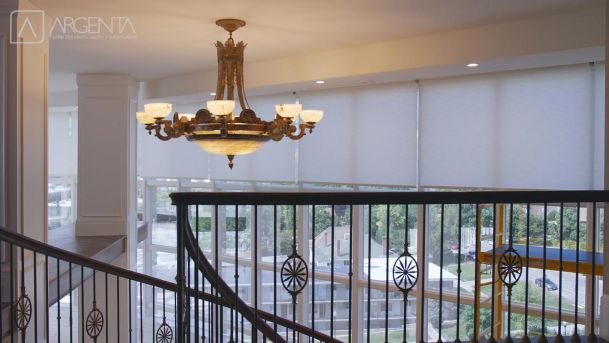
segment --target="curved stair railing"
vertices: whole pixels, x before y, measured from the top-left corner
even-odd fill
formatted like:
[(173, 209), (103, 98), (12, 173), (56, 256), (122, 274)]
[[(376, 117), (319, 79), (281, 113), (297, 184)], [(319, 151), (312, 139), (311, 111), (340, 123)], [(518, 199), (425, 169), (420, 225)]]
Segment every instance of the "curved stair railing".
[(205, 276), (220, 293), (221, 297), (215, 296), (205, 293), (196, 291), (191, 288), (187, 291), (198, 293), (200, 298), (203, 298), (216, 304), (220, 303), (231, 310), (236, 308), (240, 309), (240, 314), (254, 325), (254, 330), (259, 330), (264, 336), (270, 340), (280, 342), (285, 342), (284, 338), (275, 331), (267, 322), (276, 323), (281, 326), (322, 342), (335, 343), (342, 342), (321, 332), (311, 330), (310, 328), (284, 318), (275, 316), (271, 313), (252, 307), (239, 298), (235, 293), (218, 274), (207, 258), (196, 244), (196, 240), (188, 224), (189, 230), (184, 230), (185, 247), (192, 259), (197, 262), (196, 265), (201, 273)]
[[(0, 273), (0, 329), (2, 341), (17, 342), (38, 341), (123, 342), (151, 342), (160, 343), (183, 342), (224, 342), (222, 333), (218, 335), (219, 339), (205, 337), (204, 332), (198, 335), (186, 328), (181, 336), (176, 329), (179, 325), (193, 327), (187, 318), (177, 316), (177, 305), (172, 311), (170, 304), (179, 304), (177, 296), (180, 288), (178, 284), (119, 267), (51, 246), (0, 227), (0, 257), (3, 269)], [(222, 286), (229, 287), (221, 280), (218, 295), (184, 286), (182, 292), (188, 302), (203, 303), (202, 309), (214, 307), (231, 310), (240, 305), (239, 311), (249, 320), (256, 322), (255, 326), (266, 340), (276, 342), (286, 342), (283, 338), (271, 331), (270, 323), (275, 323), (308, 337), (313, 337), (322, 342), (339, 342), (323, 334), (312, 331), (307, 327), (276, 317), (265, 311), (253, 309), (242, 302), (235, 304), (233, 294)], [(49, 286), (54, 271), (58, 275), (67, 268), (69, 277), (67, 281), (70, 291), (65, 295), (60, 293), (60, 279), (53, 290)], [(214, 323), (219, 318), (199, 318), (199, 326)], [(58, 300), (51, 306), (46, 306), (53, 297)], [(202, 269), (205, 274), (212, 275), (208, 267)], [(186, 235), (190, 248), (193, 238)], [(211, 293), (217, 287), (211, 286)]]

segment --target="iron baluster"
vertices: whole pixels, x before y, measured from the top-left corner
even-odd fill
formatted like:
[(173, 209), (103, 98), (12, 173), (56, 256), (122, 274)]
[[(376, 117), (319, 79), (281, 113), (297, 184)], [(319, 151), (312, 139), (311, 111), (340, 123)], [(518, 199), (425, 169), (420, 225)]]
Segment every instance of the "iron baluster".
[(184, 289), (185, 277), (184, 270), (185, 266), (184, 255), (184, 241), (183, 237), (187, 221), (187, 211), (184, 205), (177, 206), (178, 215), (177, 218), (177, 225), (178, 229), (177, 236), (177, 273), (176, 277), (177, 289), (177, 295), (176, 293), (177, 300), (175, 305), (176, 309), (176, 315), (179, 320), (177, 320), (176, 334), (178, 343), (183, 343), (186, 331), (184, 324), (185, 315), (184, 302)]
[[(292, 230), (293, 235), (292, 240), (293, 240), (292, 247), (292, 251), (293, 255), (297, 255), (296, 229), (296, 205), (292, 205), (292, 221), (293, 225)], [(296, 307), (297, 293), (292, 294), (292, 320), (294, 324), (296, 321)], [(296, 343), (295, 331), (292, 332), (293, 343)], [(293, 275), (297, 278), (292, 282), (297, 282), (299, 275)]]
[(563, 272), (563, 240), (564, 218), (564, 203), (560, 203), (560, 212), (559, 241), (559, 285), (558, 308), (558, 333), (555, 339), (556, 343), (560, 343), (564, 342), (563, 333), (561, 330), (562, 322), (562, 300)]
[(331, 210), (331, 246), (330, 250), (331, 254), (331, 277), (330, 298), (331, 296), (330, 305), (330, 336), (334, 338), (334, 257), (335, 251), (334, 253), (335, 235), (335, 209), (333, 204)]
[(458, 245), (457, 278), (457, 307), (456, 330), (456, 334), (455, 343), (461, 343), (460, 336), (460, 323), (461, 301), (461, 279), (462, 271), (461, 267), (462, 253), (462, 204), (458, 204), (458, 223), (457, 221), (458, 229)]
[(93, 304), (92, 308), (87, 317), (85, 322), (87, 335), (92, 339), (94, 343), (97, 342), (97, 339), (101, 332), (104, 326), (104, 318), (102, 312), (97, 308), (96, 281), (96, 271), (97, 270), (93, 269)]
[[(238, 205), (235, 205), (235, 222), (234, 226), (235, 234), (235, 269), (234, 273), (235, 285), (235, 307), (234, 312), (231, 307), (231, 323), (230, 338), (229, 343), (234, 343), (238, 341), (238, 307), (237, 300), (239, 290), (238, 289), (238, 280), (239, 276), (238, 269)], [(235, 341), (233, 335), (233, 318), (235, 327), (234, 332), (236, 334), (237, 338)]]
[(522, 270), (522, 260), (519, 254), (513, 249), (513, 204), (510, 204), (509, 224), (509, 248), (501, 255), (498, 267), (501, 281), (507, 289), (508, 301), (507, 335), (505, 341), (509, 343), (513, 342), (511, 335), (511, 306), (512, 288), (517, 283), (521, 276)]
[(440, 271), (439, 294), (438, 321), (438, 343), (442, 343), (442, 325), (443, 291), (443, 266), (444, 244), (444, 204), (441, 204), (440, 212)]
[[(2, 306), (3, 302), (2, 301), (4, 290), (5, 289), (0, 287), (0, 336), (4, 334), (3, 319), (3, 310)], [(3, 262), (5, 254), (5, 243), (0, 241), (0, 262)], [(3, 273), (1, 269), (0, 270), (0, 285), (4, 284), (3, 281)]]
[(57, 299), (56, 297), (57, 309), (57, 337), (59, 342), (61, 342), (61, 323), (60, 302), (60, 274), (61, 276), (60, 269), (60, 260), (56, 258), (56, 272), (57, 270), (56, 279), (56, 291)]
[[(186, 336), (186, 341), (189, 343), (191, 338), (190, 331), (190, 298), (186, 292), (184, 295), (184, 329)], [(191, 282), (191, 260), (189, 252), (185, 252), (186, 256), (186, 287), (190, 288)], [(196, 336), (196, 331), (195, 334)]]
[(367, 259), (368, 257), (367, 290), (367, 297), (368, 301), (367, 312), (367, 343), (370, 343), (371, 339), (370, 338), (370, 333), (371, 305), (371, 260), (372, 224), (372, 205), (368, 205), (368, 254)]
[(143, 321), (144, 323), (143, 308), (143, 285), (140, 281), (140, 290), (139, 294), (140, 310), (140, 343), (143, 343), (144, 337), (144, 328)]
[(492, 256), (491, 284), (491, 292), (492, 296), (491, 301), (491, 320), (490, 335), (489, 342), (492, 343), (496, 342), (495, 337), (495, 307), (496, 295), (495, 291), (496, 285), (495, 286), (496, 279), (495, 275), (496, 265), (496, 236), (497, 226), (500, 225), (497, 220), (497, 204), (493, 202), (493, 219), (492, 224), (493, 232), (492, 243), (493, 241)]
[(385, 322), (385, 343), (388, 343), (389, 327), (389, 262), (390, 228), (390, 205), (386, 205), (386, 247), (385, 252), (386, 256), (385, 277)]
[[(254, 298), (254, 309), (255, 317), (258, 318), (258, 206), (254, 204), (253, 209), (253, 248), (253, 252), (254, 274), (253, 288), (254, 292), (253, 296)], [(258, 328), (257, 321), (252, 322), (252, 342), (258, 343)]]
[[(10, 295), (10, 312), (11, 314), (15, 313), (14, 290), (14, 282), (15, 284), (14, 275), (15, 275), (14, 268), (14, 263), (13, 256), (14, 254), (13, 249), (13, 245), (12, 242), (9, 246), (9, 252), (10, 274), (10, 285), (9, 289)], [(13, 325), (10, 325), (9, 327), (10, 333), (10, 337), (12, 343), (14, 339), (14, 332)]]
[[(311, 291), (312, 293), (311, 297), (312, 301), (311, 310), (311, 327), (312, 333), (315, 329), (315, 264), (316, 266), (315, 257), (315, 243), (313, 240), (312, 248), (311, 246), (312, 252), (312, 266), (311, 264), (312, 271), (311, 276), (312, 274), (312, 287)], [(312, 204), (312, 236), (315, 240), (316, 234), (316, 206)]]
[[(194, 307), (195, 307), (194, 316), (194, 323), (195, 329), (194, 327), (195, 337), (195, 343), (199, 343), (199, 300), (195, 298), (195, 302)], [(199, 207), (197, 204), (195, 207), (195, 222), (196, 244), (197, 248), (200, 248), (199, 241)], [(198, 293), (199, 289), (199, 280), (198, 275), (199, 277), (198, 264), (198, 259), (194, 261), (194, 275), (195, 289)]]
[[(33, 254), (33, 276), (34, 308), (36, 312), (38, 308), (38, 293), (37, 288), (38, 290), (37, 273), (37, 252), (32, 250)], [(34, 342), (38, 342), (38, 316), (34, 314)], [(2, 332), (1, 325), (0, 323), (0, 333)], [(0, 277), (0, 285), (2, 283)], [(1, 315), (0, 317), (0, 321), (1, 323)], [(0, 290), (0, 294), (2, 293)], [(1, 305), (1, 299), (0, 303)], [(1, 252), (0, 255), (1, 257)], [(0, 297), (1, 298), (1, 294)]]
[(592, 249), (591, 256), (592, 260), (591, 265), (591, 272), (589, 277), (592, 279), (591, 285), (590, 298), (590, 305), (591, 309), (590, 312), (592, 317), (590, 323), (590, 332), (588, 336), (588, 341), (593, 342), (597, 342), (597, 337), (595, 331), (595, 322), (596, 314), (595, 307), (596, 295), (595, 291), (596, 287), (596, 224), (597, 218), (596, 214), (597, 210), (597, 203), (593, 201), (592, 206), (592, 228), (591, 226), (592, 234)]
[[(0, 336), (4, 334), (3, 319), (3, 314), (2, 301), (4, 290), (5, 289), (0, 287)], [(5, 243), (0, 241), (0, 262), (3, 262), (5, 254)], [(4, 284), (3, 281), (3, 273), (1, 269), (0, 270), (0, 285)]]
[[(214, 208), (214, 237), (215, 235), (214, 244), (214, 259), (216, 274), (216, 285), (219, 283), (218, 276), (220, 272), (219, 265), (219, 250), (218, 252), (219, 244), (219, 231), (218, 233), (219, 225), (219, 216), (218, 205), (215, 205)], [(220, 338), (221, 336), (220, 332), (220, 328), (222, 316), (220, 312), (220, 308), (218, 303), (216, 303), (215, 308), (215, 315), (216, 331), (215, 329), (216, 337), (216, 342), (220, 342)], [(215, 295), (218, 296), (218, 290), (216, 287), (215, 291)]]
[(120, 343), (120, 325), (117, 323), (121, 323), (120, 320), (120, 289), (119, 278), (120, 277), (116, 276), (116, 306), (117, 326), (117, 343)]
[(545, 323), (546, 315), (545, 317), (546, 307), (546, 286), (547, 278), (546, 271), (547, 241), (547, 203), (544, 203), (543, 218), (543, 261), (542, 284), (542, 310), (541, 327), (542, 331), (538, 341), (541, 343), (547, 343), (547, 338), (545, 335), (546, 328)]
[[(156, 289), (154, 285), (152, 288), (152, 326), (151, 339), (154, 339), (156, 332), (156, 310), (155, 306), (156, 300)], [(175, 299), (175, 307), (177, 310), (177, 298), (173, 298)], [(177, 313), (174, 317), (175, 317), (177, 321)]]
[(166, 321), (165, 296), (165, 289), (163, 288), (162, 294), (163, 298), (162, 305), (163, 317), (163, 321), (156, 332), (156, 338), (155, 343), (171, 343), (173, 340), (173, 331)]
[(273, 288), (273, 309), (275, 340), (277, 339), (277, 287), (276, 289), (277, 281), (277, 250), (276, 252), (277, 246), (277, 205), (273, 205), (273, 281), (274, 279)]
[(133, 332), (132, 327), (132, 297), (131, 290), (132, 292), (131, 285), (131, 279), (129, 279), (128, 282), (128, 303), (129, 311), (128, 315), (129, 321), (129, 342), (131, 343), (132, 341), (132, 336)]
[(45, 312), (46, 318), (45, 316), (46, 324), (46, 339), (49, 340), (50, 338), (50, 313), (48, 303), (49, 305), (49, 283), (48, 270), (49, 266), (48, 259), (48, 255), (45, 255), (45, 307), (44, 305), (46, 314)]
[[(476, 274), (474, 278), (474, 288), (477, 289), (480, 287), (478, 279), (479, 269), (480, 262), (479, 264), (480, 241), (479, 237), (480, 235), (481, 219), (479, 214), (480, 210), (480, 205), (476, 202), (475, 209), (475, 235), (476, 239), (474, 261), (474, 266)], [(480, 306), (479, 308), (480, 297), (479, 292), (474, 292), (474, 321), (473, 336), (471, 339), (471, 343), (478, 343), (479, 331), (479, 320), (477, 319), (480, 315)]]
[(73, 305), (72, 292), (73, 283), (72, 282), (72, 264), (73, 263), (69, 262), (68, 271), (69, 269), (69, 289), (68, 287), (69, 295), (69, 305), (70, 303), (69, 310), (69, 324), (70, 322), (69, 328), (70, 342), (74, 341), (73, 340), (73, 316), (72, 309)]
[(353, 277), (353, 217), (353, 205), (350, 205), (349, 208), (349, 286), (348, 317), (348, 342), (352, 342), (352, 299)]
[(25, 341), (27, 328), (31, 319), (32, 313), (32, 308), (31, 301), (29, 297), (26, 293), (25, 280), (25, 268), (24, 249), (22, 246), (20, 255), (21, 259), (21, 280), (20, 295), (16, 304), (15, 305), (15, 312), (13, 313), (15, 321), (15, 326), (21, 333), (21, 338), (24, 343)]
[[(107, 315), (109, 316), (109, 309), (108, 302), (109, 298), (108, 293), (108, 274), (106, 271), (105, 276), (105, 310)], [(106, 343), (109, 343), (109, 338), (108, 325), (106, 325), (105, 328)]]
[(81, 340), (84, 341), (85, 335), (85, 331), (83, 323), (85, 323), (84, 308), (85, 301), (84, 296), (85, 291), (84, 290), (84, 265), (81, 265), (81, 275), (80, 296), (80, 324), (81, 330), (80, 334), (81, 336)]
[[(576, 262), (575, 266), (576, 270), (575, 275), (575, 289), (578, 290), (579, 282), (579, 276), (580, 254), (580, 202), (577, 202), (576, 211)], [(579, 305), (578, 298), (578, 293), (576, 290), (575, 295), (574, 318), (574, 332), (572, 338), (572, 342), (580, 342), (580, 338), (578, 332), (578, 309)]]
[[(421, 287), (421, 294), (424, 294), (425, 274), (424, 274), (426, 262), (425, 257), (421, 264), (420, 273), (420, 277), (422, 282), (420, 283)], [(426, 224), (427, 226), (426, 219), (427, 206), (423, 204), (422, 219), (422, 234), (425, 238)], [(424, 343), (424, 333), (426, 332), (425, 327), (425, 320), (420, 320), (420, 333), (421, 331), (420, 343)], [(421, 309), (421, 313), (424, 314), (425, 312), (425, 301), (421, 301), (420, 307)], [(422, 252), (422, 256), (425, 256), (425, 248), (426, 244), (422, 244), (421, 248)]]
[(530, 203), (527, 203), (526, 208), (526, 257), (525, 292), (525, 303), (524, 326), (524, 335), (522, 339), (523, 343), (529, 343), (530, 339), (528, 335), (528, 318), (529, 286), (529, 271), (530, 249)]
[[(403, 292), (404, 302), (404, 307), (403, 330), (403, 343), (407, 343), (407, 319), (408, 297), (408, 291)], [(409, 239), (408, 235), (409, 225), (409, 206), (405, 204), (405, 220), (404, 243), (404, 250), (405, 254), (408, 250), (409, 244), (408, 238)]]

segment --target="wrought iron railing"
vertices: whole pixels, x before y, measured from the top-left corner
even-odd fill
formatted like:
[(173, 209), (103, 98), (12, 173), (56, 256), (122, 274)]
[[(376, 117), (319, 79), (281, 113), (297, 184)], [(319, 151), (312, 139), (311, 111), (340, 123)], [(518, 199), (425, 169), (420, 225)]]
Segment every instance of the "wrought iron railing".
[(175, 193), (170, 196), (177, 207), (177, 262), (176, 283), (124, 269), (62, 250), (0, 228), (0, 305), (0, 332), (4, 341), (167, 342), (335, 342), (476, 341), (546, 340), (596, 341), (599, 324), (598, 298), (603, 272), (605, 205), (609, 200), (609, 192), (602, 191), (563, 192), (295, 193)]
[[(609, 201), (609, 191), (520, 191), (516, 192), (417, 192), (239, 193), (173, 193), (170, 198), (177, 207), (178, 243), (177, 266), (183, 287), (206, 288), (204, 279), (217, 280), (211, 293), (230, 302), (230, 312), (210, 308), (208, 315), (214, 318), (214, 333), (206, 336), (213, 342), (260, 341), (260, 312), (263, 308), (270, 316), (265, 318), (277, 339), (302, 342), (322, 333), (333, 339), (352, 342), (458, 341), (539, 340), (597, 340), (599, 320), (598, 297), (602, 282), (605, 202)], [(177, 303), (177, 312), (192, 316), (192, 305)], [(295, 330), (296, 324), (305, 330)]]
[[(325, 334), (311, 331), (306, 327), (274, 316), (267, 312), (253, 309), (237, 299), (221, 279), (210, 279), (207, 287), (193, 288), (180, 283), (173, 283), (121, 268), (54, 247), (14, 233), (0, 227), (0, 253), (2, 264), (0, 275), (0, 323), (1, 341), (16, 342), (40, 341), (55, 342), (152, 342), (163, 343), (207, 340), (205, 327), (210, 327), (210, 338), (215, 334), (222, 336), (220, 332), (214, 333), (212, 328), (216, 319), (205, 314), (212, 311), (233, 310), (254, 323), (264, 339), (273, 342), (284, 342), (281, 336), (275, 335), (268, 323), (276, 323), (300, 334), (325, 342), (337, 342)], [(184, 304), (193, 304), (197, 311), (194, 324), (184, 313)], [(192, 237), (186, 235), (187, 247), (191, 247)], [(206, 274), (211, 266), (201, 264), (202, 270)], [(196, 256), (196, 250), (188, 249)], [(205, 258), (198, 255), (199, 262)]]

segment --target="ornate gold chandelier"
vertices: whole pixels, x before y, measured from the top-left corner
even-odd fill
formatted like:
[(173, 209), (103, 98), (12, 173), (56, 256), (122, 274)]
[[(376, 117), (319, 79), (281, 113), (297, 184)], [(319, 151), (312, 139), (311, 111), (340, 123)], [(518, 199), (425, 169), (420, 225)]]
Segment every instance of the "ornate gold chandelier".
[[(307, 130), (311, 133), (316, 124), (323, 118), (323, 110), (303, 110), (301, 104), (276, 104), (276, 115), (272, 121), (264, 121), (249, 107), (244, 88), (243, 65), (245, 44), (241, 41), (236, 44), (232, 37), (232, 33), (239, 28), (245, 26), (245, 22), (238, 19), (221, 19), (215, 22), (229, 32), (229, 37), (225, 43), (217, 41), (218, 75), (215, 99), (207, 102), (207, 109), (200, 109), (195, 115), (174, 113), (172, 120), (163, 119), (171, 112), (171, 104), (163, 103), (145, 104), (145, 111), (136, 113), (138, 121), (145, 123), (145, 128), (151, 135), (153, 131), (156, 137), (163, 141), (185, 136), (187, 140), (196, 142), (200, 148), (209, 153), (226, 155), (229, 161), (228, 165), (232, 170), (234, 157), (255, 152), (268, 140), (280, 141), (284, 136), (294, 140), (299, 140), (305, 135)], [(235, 102), (235, 89), (241, 110), (239, 116), (234, 116)], [(299, 115), (302, 122), (297, 127), (295, 121)]]

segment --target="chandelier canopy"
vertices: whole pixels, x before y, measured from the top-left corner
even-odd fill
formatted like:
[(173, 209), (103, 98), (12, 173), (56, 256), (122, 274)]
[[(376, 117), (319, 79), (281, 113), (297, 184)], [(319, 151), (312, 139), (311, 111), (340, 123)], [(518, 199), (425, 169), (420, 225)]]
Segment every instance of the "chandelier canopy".
[[(207, 109), (199, 109), (196, 114), (182, 114), (175, 112), (171, 121), (164, 119), (172, 110), (171, 104), (163, 103), (146, 104), (143, 112), (136, 113), (137, 120), (144, 124), (149, 133), (154, 132), (156, 137), (163, 141), (184, 136), (191, 142), (196, 142), (199, 147), (208, 153), (226, 155), (228, 159), (228, 166), (232, 169), (234, 156), (253, 153), (269, 140), (279, 141), (286, 137), (297, 141), (305, 135), (307, 130), (311, 133), (316, 124), (323, 118), (323, 110), (303, 110), (301, 104), (279, 104), (275, 106), (276, 115), (272, 121), (264, 121), (249, 107), (245, 93), (243, 71), (244, 51), (246, 44), (241, 41), (235, 43), (231, 34), (239, 28), (245, 26), (245, 22), (238, 19), (220, 19), (216, 23), (230, 33), (226, 42), (216, 41), (218, 65), (218, 76), (214, 100), (207, 101)], [(235, 116), (235, 90), (241, 111), (239, 116)], [(297, 117), (300, 117), (301, 123), (296, 123)]]

